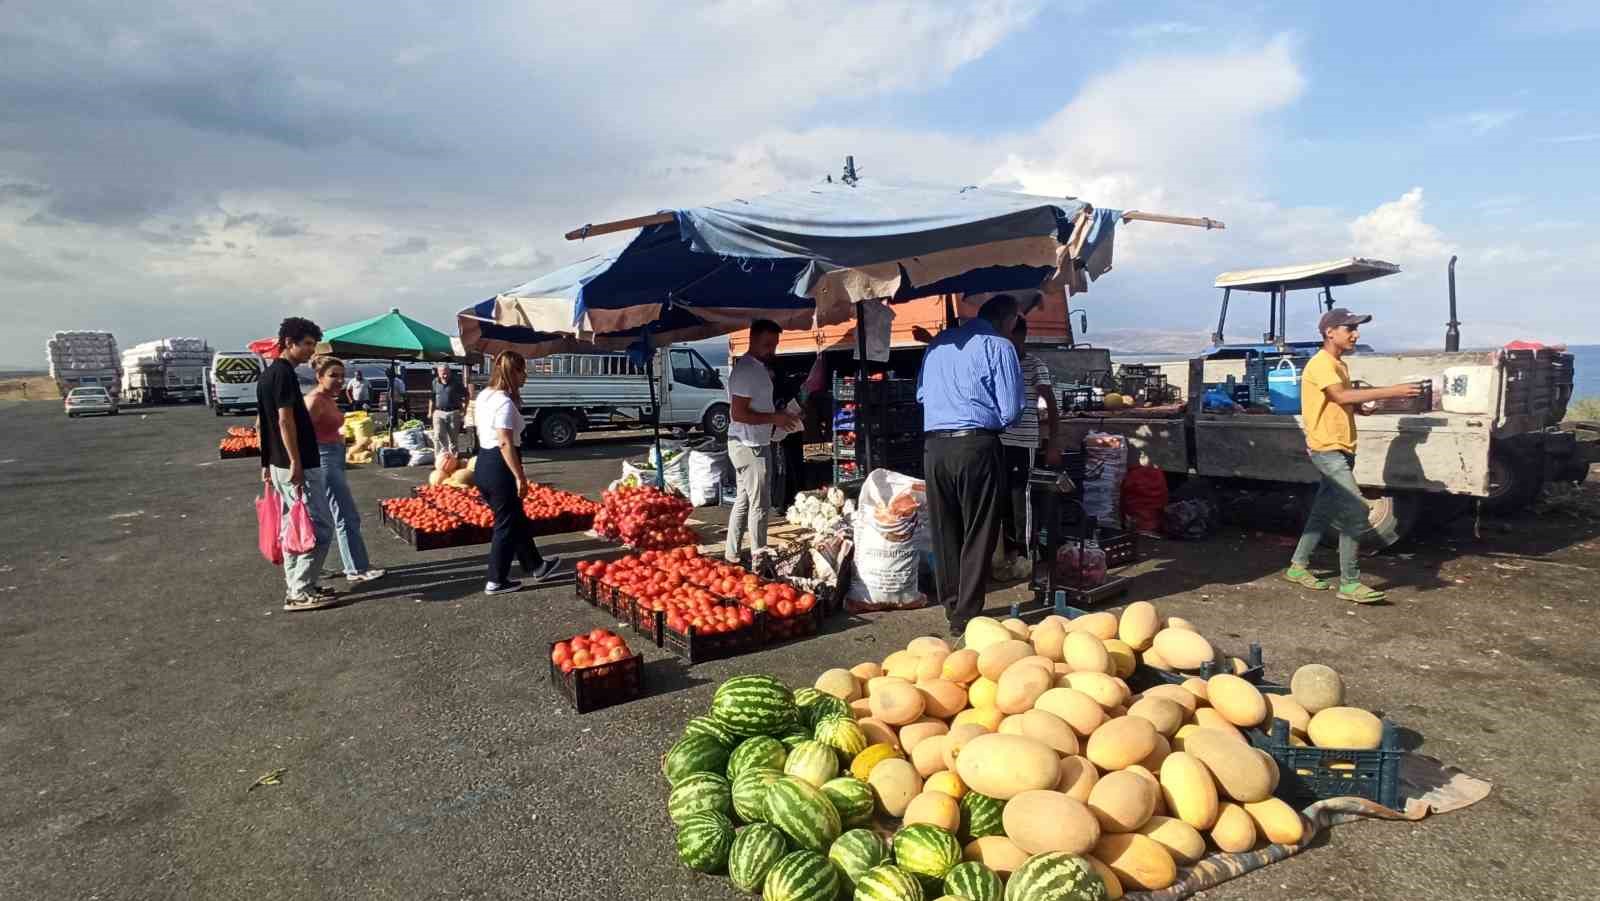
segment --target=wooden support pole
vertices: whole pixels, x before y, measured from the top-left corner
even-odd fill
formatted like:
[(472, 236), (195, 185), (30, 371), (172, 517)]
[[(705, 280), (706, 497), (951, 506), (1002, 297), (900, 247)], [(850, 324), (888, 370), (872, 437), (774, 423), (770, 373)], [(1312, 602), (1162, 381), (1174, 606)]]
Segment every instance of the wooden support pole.
[(674, 213), (664, 212), (598, 224), (589, 224), (565, 233), (566, 240), (579, 240), (585, 238), (675, 221)]
[(1121, 218), (1123, 222), (1136, 221), (1145, 221), (1205, 228), (1210, 229), (1222, 229), (1226, 227), (1223, 222), (1206, 217), (1184, 217), (1133, 210), (1124, 212)]

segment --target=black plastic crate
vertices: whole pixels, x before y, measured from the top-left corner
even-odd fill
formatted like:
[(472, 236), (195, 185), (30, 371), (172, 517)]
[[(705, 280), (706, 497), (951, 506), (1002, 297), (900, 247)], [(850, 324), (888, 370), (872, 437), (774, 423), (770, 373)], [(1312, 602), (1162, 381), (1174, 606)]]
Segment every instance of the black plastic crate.
[(219, 448), (219, 459), (223, 460), (247, 458), (260, 458), (260, 452), (258, 448), (247, 448), (239, 450), (228, 450)]
[(757, 612), (757, 621), (761, 628), (763, 645), (772, 645), (815, 636), (820, 629), (822, 620), (824, 599), (819, 596), (811, 610), (806, 613), (786, 618), (779, 618), (766, 611)]
[(1061, 388), (1059, 401), (1061, 410), (1069, 412), (1085, 412), (1104, 410), (1103, 397), (1097, 397), (1094, 386), (1076, 385)]
[(598, 593), (602, 587), (599, 579), (590, 575), (580, 574), (575, 577), (575, 593), (578, 598), (594, 606), (599, 606)]
[(899, 403), (916, 401), (916, 381), (909, 379), (897, 379), (869, 380), (863, 383), (866, 388), (861, 388), (854, 379), (835, 378), (833, 389), (833, 397), (836, 402), (852, 402), (858, 400), (863, 403)]
[(661, 638), (656, 626), (656, 612), (643, 606), (637, 599), (618, 593), (622, 600), (616, 609), (621, 611), (618, 615), (619, 620), (628, 624), (633, 631), (659, 648), (661, 645)]
[(394, 518), (388, 518), (387, 523), (391, 531), (415, 550), (420, 552), (459, 546), (461, 537), (459, 527), (449, 532), (419, 532), (409, 524)]
[[(1401, 810), (1400, 764), (1404, 751), (1399, 748), (1395, 726), (1384, 719), (1381, 748), (1372, 750), (1338, 749), (1293, 746), (1289, 741), (1289, 723), (1274, 718), (1269, 731), (1245, 730), (1245, 734), (1253, 746), (1269, 754), (1278, 766), (1280, 777), (1276, 795), (1298, 808), (1322, 799), (1347, 796), (1361, 797), (1395, 810)], [(1272, 686), (1281, 694), (1288, 691), (1281, 686)]]
[(654, 632), (658, 646), (673, 653), (691, 664), (723, 659), (757, 651), (764, 645), (764, 635), (759, 623), (753, 623), (749, 626), (730, 632), (709, 634), (698, 632), (691, 626), (681, 633), (671, 629), (666, 625), (666, 614), (662, 611), (654, 611)]
[[(1129, 684), (1142, 688), (1157, 684), (1180, 684), (1190, 678), (1196, 677), (1206, 679), (1221, 672), (1212, 661), (1206, 661), (1197, 671), (1177, 672), (1158, 670), (1140, 665)], [(1234, 673), (1264, 691), (1282, 688), (1265, 680), (1263, 654), (1261, 644), (1252, 640), (1243, 659), (1247, 666), (1243, 673)], [(1272, 693), (1287, 693), (1287, 688), (1283, 689)]]
[[(572, 670), (564, 674), (552, 659), (550, 663), (550, 681), (580, 715), (642, 697), (644, 682), (644, 658), (636, 652), (633, 656), (618, 661)], [(556, 643), (552, 643), (549, 648), (552, 654)]]

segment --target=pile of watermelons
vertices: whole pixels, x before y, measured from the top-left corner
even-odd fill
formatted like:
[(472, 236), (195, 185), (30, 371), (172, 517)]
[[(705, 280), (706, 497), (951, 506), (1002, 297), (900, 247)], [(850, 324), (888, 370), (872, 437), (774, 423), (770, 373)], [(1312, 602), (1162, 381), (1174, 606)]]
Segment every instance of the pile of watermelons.
[(891, 829), (867, 776), (878, 755), (866, 753), (869, 741), (843, 700), (808, 687), (792, 692), (777, 679), (761, 674), (731, 677), (716, 690), (709, 714), (692, 718), (662, 762), (671, 789), (667, 811), (677, 827), (676, 844), (680, 860), (694, 871), (726, 875), (741, 891), (761, 894), (768, 901), (830, 901), (853, 894), (856, 901), (925, 901), (938, 898), (972, 901), (1106, 901), (1108, 890), (1090, 863), (1076, 854), (1052, 853), (1033, 855), (1005, 880), (978, 860), (963, 861), (962, 842), (999, 832), (1000, 803), (968, 792), (961, 801), (961, 826), (955, 832), (924, 822)]

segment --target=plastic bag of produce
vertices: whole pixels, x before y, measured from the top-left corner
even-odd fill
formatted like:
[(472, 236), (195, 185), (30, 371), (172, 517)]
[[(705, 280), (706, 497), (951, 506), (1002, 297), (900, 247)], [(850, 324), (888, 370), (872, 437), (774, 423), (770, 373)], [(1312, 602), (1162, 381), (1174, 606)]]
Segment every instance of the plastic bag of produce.
[(283, 531), (282, 545), (283, 553), (291, 555), (302, 555), (311, 553), (316, 547), (315, 531), (302, 486), (297, 497), (290, 502)]
[(922, 481), (886, 470), (874, 470), (864, 482), (854, 520), (854, 575), (847, 598), (847, 607), (853, 612), (893, 609), (909, 609), (925, 606), (928, 600), (919, 587), (919, 572), (923, 550), (918, 541), (919, 532), (927, 531), (921, 524), (926, 503), (925, 486)]
[(688, 454), (689, 490), (688, 497), (697, 506), (714, 506), (720, 502), (721, 486), (725, 472), (733, 470), (726, 451), (695, 449)]
[(423, 449), (429, 447), (429, 443), (425, 430), (419, 427), (397, 429), (393, 434), (393, 440), (396, 447), (411, 450)]
[(659, 451), (652, 449), (652, 463), (661, 470), (667, 487), (686, 497), (690, 497), (691, 485), (689, 466), (689, 453), (679, 441), (662, 441), (659, 446)]
[(254, 501), (258, 520), (258, 547), (264, 558), (274, 566), (281, 565), (283, 561), (281, 540), (282, 516), (282, 499), (271, 485), (266, 485), (263, 494)]
[(1125, 521), (1130, 528), (1141, 532), (1152, 533), (1161, 528), (1163, 512), (1168, 502), (1167, 484), (1164, 472), (1155, 466), (1139, 465), (1129, 470), (1123, 481), (1121, 496)]
[(434, 465), (435, 455), (431, 449), (422, 448), (424, 449), (412, 449), (409, 454), (408, 465), (415, 467), (430, 466)]
[(1085, 474), (1082, 504), (1085, 514), (1104, 524), (1121, 524), (1120, 503), (1121, 487), (1127, 467), (1127, 446), (1123, 436), (1091, 431), (1085, 438)]

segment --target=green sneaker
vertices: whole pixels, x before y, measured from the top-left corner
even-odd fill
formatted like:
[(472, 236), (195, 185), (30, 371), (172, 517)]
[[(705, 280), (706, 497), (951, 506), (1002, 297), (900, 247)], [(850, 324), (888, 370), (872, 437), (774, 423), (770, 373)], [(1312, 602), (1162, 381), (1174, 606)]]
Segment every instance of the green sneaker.
[(1317, 577), (1308, 570), (1297, 565), (1292, 565), (1282, 574), (1285, 580), (1311, 590), (1327, 590), (1331, 587), (1331, 583)]
[(1386, 600), (1386, 593), (1369, 587), (1358, 582), (1341, 585), (1337, 594), (1338, 598), (1360, 604), (1371, 604)]

